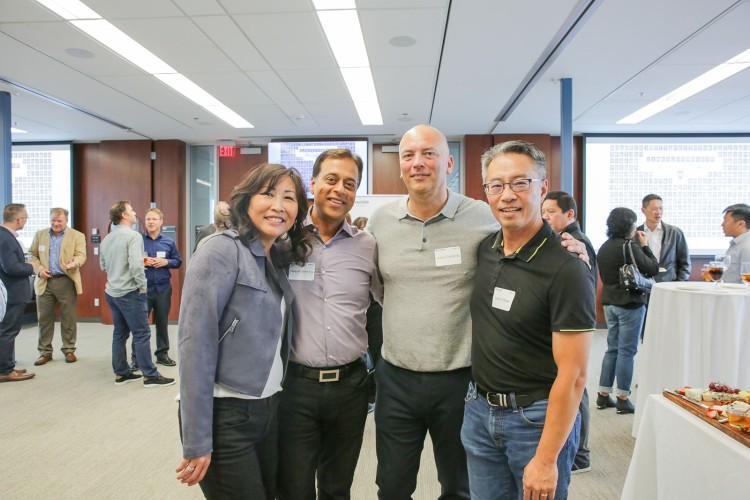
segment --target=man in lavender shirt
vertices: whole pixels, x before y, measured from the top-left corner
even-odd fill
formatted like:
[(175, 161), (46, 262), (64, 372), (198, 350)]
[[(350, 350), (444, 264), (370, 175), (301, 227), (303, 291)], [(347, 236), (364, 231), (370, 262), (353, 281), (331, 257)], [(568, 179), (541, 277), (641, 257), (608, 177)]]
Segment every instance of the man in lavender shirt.
[(345, 148), (322, 152), (314, 164), (311, 190), (315, 199), (305, 223), (313, 233), (313, 250), (305, 266), (292, 266), (289, 278), (298, 299), (295, 303), (298, 328), (294, 332), (287, 377), (284, 382), (279, 411), (280, 456), (278, 494), (280, 499), (315, 499), (317, 478), (317, 498), (348, 499), (363, 438), (371, 378), (363, 360), (368, 344), (366, 313), (370, 304), (370, 291), (379, 301), (382, 296), (382, 283), (376, 265), (376, 241), (370, 233), (349, 225), (344, 218), (353, 205), (362, 174), (362, 160)]

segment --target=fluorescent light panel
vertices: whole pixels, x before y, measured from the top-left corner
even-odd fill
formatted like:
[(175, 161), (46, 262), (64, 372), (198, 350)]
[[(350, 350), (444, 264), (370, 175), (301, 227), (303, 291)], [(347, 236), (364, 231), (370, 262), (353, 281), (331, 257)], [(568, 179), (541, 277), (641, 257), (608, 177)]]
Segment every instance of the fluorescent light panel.
[(66, 20), (89, 19), (101, 19), (101, 16), (84, 4), (78, 0), (37, 0), (37, 2), (41, 4), (61, 17)]
[(11, 128), (10, 130), (12, 134), (16, 134), (27, 133), (27, 131), (12, 127)]
[(253, 125), (166, 63), (136, 41), (107, 21), (78, 0), (35, 0), (68, 21), (73, 25), (139, 68), (160, 80), (165, 84), (235, 128), (253, 128)]
[[(382, 125), (383, 122), (373, 78), (357, 12), (353, 0), (313, 0), (321, 24), (357, 111), (362, 125)], [(345, 10), (327, 10), (329, 9), (347, 9)]]
[(750, 67), (750, 48), (734, 57), (704, 73), (683, 85), (616, 122), (618, 125), (639, 123), (671, 107), (744, 70)]

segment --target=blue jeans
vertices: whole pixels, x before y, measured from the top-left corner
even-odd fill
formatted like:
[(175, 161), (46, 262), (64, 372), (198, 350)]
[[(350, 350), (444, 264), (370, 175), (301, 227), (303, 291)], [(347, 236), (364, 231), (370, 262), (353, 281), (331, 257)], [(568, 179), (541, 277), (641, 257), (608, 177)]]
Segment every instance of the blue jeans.
[(151, 333), (148, 322), (147, 301), (146, 294), (141, 294), (137, 289), (121, 297), (113, 297), (105, 293), (105, 297), (112, 313), (114, 325), (112, 348), (112, 366), (116, 375), (123, 376), (130, 373), (126, 350), (126, 344), (131, 331), (133, 335), (133, 347), (140, 370), (146, 378), (154, 378), (160, 375), (151, 359), (150, 338)]
[(613, 305), (604, 305), (604, 310), (608, 331), (607, 342), (608, 346), (603, 358), (598, 391), (609, 393), (613, 392), (615, 377), (617, 381), (617, 388), (614, 392), (617, 396), (629, 396), (633, 374), (634, 358), (637, 351), (638, 342), (645, 314), (645, 304), (635, 309), (629, 309)]
[[(471, 500), (504, 499), (523, 499), (523, 473), (526, 466), (534, 456), (542, 434), (547, 411), (548, 400), (539, 400), (526, 407), (511, 409), (490, 406), (484, 397), (478, 395), (472, 383), (467, 395), (461, 437), (467, 456)], [(580, 415), (577, 414), (574, 426), (557, 458), (558, 480), (554, 500), (566, 500), (571, 474), (571, 469), (579, 443)]]

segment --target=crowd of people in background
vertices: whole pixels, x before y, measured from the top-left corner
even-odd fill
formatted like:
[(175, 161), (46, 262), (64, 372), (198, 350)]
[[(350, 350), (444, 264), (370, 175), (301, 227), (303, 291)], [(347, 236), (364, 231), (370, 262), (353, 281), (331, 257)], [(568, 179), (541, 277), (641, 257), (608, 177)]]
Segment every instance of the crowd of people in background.
[[(596, 284), (600, 277), (607, 339), (596, 399), (597, 409), (615, 408), (619, 415), (635, 411), (630, 396), (634, 362), (647, 310), (648, 294), (623, 289), (618, 270), (629, 263), (657, 282), (689, 280), (691, 264), (686, 238), (680, 228), (663, 222), (663, 200), (652, 193), (642, 199), (643, 226), (632, 209), (618, 206), (608, 215), (606, 241), (597, 252), (579, 226), (576, 202), (569, 193), (549, 190), (545, 155), (527, 141), (510, 141), (494, 146), (482, 156), (482, 177), (487, 203), (450, 191), (445, 180), (455, 166), (443, 133), (423, 124), (405, 133), (399, 145), (400, 170), (408, 195), (377, 209), (369, 218), (348, 219), (363, 172), (362, 159), (348, 150), (328, 150), (316, 159), (310, 183), (311, 203), (297, 170), (268, 163), (251, 170), (233, 191), (229, 201), (216, 203), (213, 223), (200, 229), (182, 288), (176, 360), (171, 357), (168, 324), (172, 295), (171, 272), (183, 264), (175, 242), (162, 233), (164, 214), (155, 207), (146, 212), (144, 234), (133, 231), (137, 217), (129, 200), (116, 201), (110, 208), (111, 232), (100, 242), (99, 265), (106, 274), (105, 298), (113, 316), (112, 363), (116, 386), (138, 381), (145, 387), (171, 386), (176, 380), (162, 375), (155, 364), (179, 368), (179, 418), (183, 452), (176, 469), (178, 481), (200, 487), (207, 498), (349, 498), (373, 394), (377, 467), (376, 480), (379, 498), (408, 499), (414, 493), (424, 439), (429, 432), (443, 498), (566, 498), (571, 475), (592, 469), (588, 440), (590, 415), (586, 386), (589, 349), (596, 322)], [(5, 206), (0, 234), (0, 382), (31, 380), (35, 374), (16, 368), (14, 346), (31, 293), (29, 275), (34, 275), (39, 337), (37, 367), (53, 361), (54, 307), (60, 306), (62, 354), (67, 364), (76, 362), (76, 302), (82, 291), (80, 269), (86, 262), (86, 236), (68, 226), (68, 209), (50, 209), (50, 227), (35, 232), (28, 263), (17, 235), (29, 218), (23, 204)], [(738, 204), (726, 208), (721, 229), (731, 238), (726, 282), (739, 282), (739, 265), (750, 260), (750, 205)], [(151, 356), (150, 314), (155, 323), (156, 351)]]

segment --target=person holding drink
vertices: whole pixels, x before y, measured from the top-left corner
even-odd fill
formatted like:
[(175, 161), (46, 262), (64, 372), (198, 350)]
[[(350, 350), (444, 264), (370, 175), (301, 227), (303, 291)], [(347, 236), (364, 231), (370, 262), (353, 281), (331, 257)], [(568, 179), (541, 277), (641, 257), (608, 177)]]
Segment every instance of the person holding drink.
[[(311, 248), (310, 237), (304, 226), (307, 209), (306, 194), (298, 171), (276, 164), (263, 164), (253, 170), (235, 187), (230, 200), (232, 228), (209, 240), (194, 254), (186, 274), (182, 297), (178, 337), (180, 365), (180, 419), (183, 456), (176, 469), (178, 480), (190, 486), (199, 484), (207, 499), (247, 498), (272, 500), (275, 496), (278, 455), (278, 432), (277, 415), (279, 396), (289, 353), (290, 335), (294, 325), (293, 308), (294, 295), (287, 277), (287, 268), (291, 262), (303, 264)], [(284, 236), (284, 252), (274, 243)]]
[(729, 248), (725, 254), (731, 259), (724, 273), (723, 281), (729, 283), (741, 283), (741, 263), (750, 263), (750, 234), (748, 230), (750, 227), (750, 205), (741, 203), (728, 206), (723, 212), (724, 216), (722, 224), (722, 230), (726, 236), (732, 237)]

